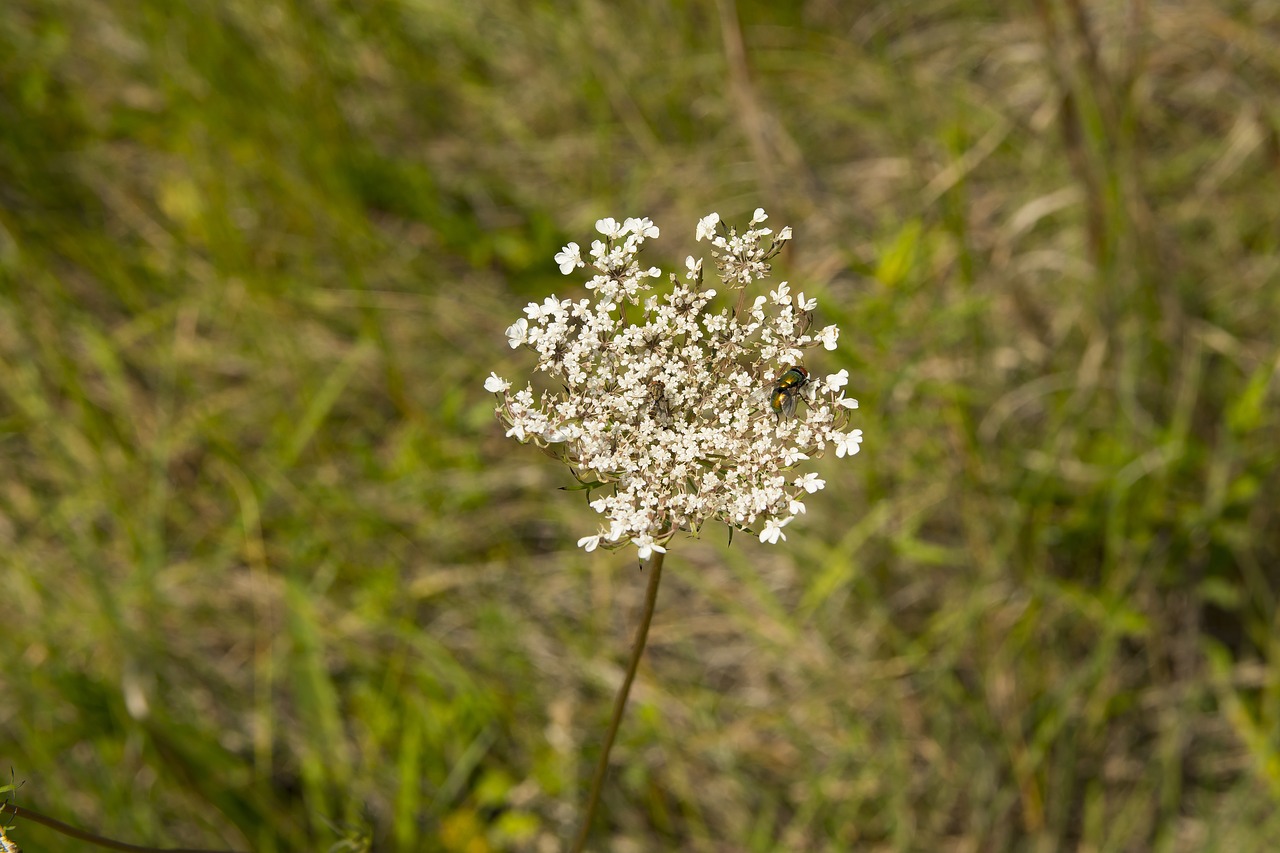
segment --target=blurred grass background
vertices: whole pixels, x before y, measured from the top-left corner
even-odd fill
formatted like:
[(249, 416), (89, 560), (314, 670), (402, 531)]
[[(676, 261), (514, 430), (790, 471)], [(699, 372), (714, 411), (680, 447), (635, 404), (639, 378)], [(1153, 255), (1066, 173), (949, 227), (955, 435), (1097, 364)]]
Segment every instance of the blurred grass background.
[[(675, 541), (648, 652), (618, 744), (595, 849), (612, 851), (1271, 850), (1280, 843), (1280, 647), (1277, 642), (1280, 463), (1280, 9), (1273, 3), (924, 0), (920, 3), (762, 2), (195, 0), (191, 3), (7, 0), (0, 12), (0, 644), (0, 769), (21, 784), (16, 801), (132, 843), (282, 850), (555, 851), (573, 828), (644, 587), (631, 554), (582, 554), (572, 543), (597, 523), (554, 463), (502, 436), (481, 383), (490, 370), (518, 378), (529, 363), (502, 335), (527, 301), (573, 289), (550, 259), (602, 216), (650, 215), (664, 231), (646, 257), (671, 269), (692, 251), (695, 219), (714, 209), (734, 223), (761, 205), (798, 236), (774, 274), (821, 298), (819, 321), (842, 324), (841, 348), (810, 367), (850, 370), (867, 439), (863, 455), (818, 466), (829, 482), (781, 548), (722, 533)], [(12, 837), (30, 851), (84, 849), (25, 822)]]

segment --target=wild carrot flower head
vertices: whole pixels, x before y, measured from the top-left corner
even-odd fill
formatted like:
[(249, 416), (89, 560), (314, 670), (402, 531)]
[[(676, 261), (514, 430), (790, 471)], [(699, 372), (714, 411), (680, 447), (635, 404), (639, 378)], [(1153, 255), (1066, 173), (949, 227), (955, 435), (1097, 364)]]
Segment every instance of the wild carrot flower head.
[(509, 346), (530, 348), (537, 356), (537, 371), (547, 376), (546, 390), (536, 391), (531, 383), (513, 393), (510, 382), (492, 373), (484, 388), (501, 396), (496, 413), (511, 437), (536, 446), (566, 463), (579, 481), (596, 495), (589, 505), (604, 517), (598, 532), (577, 542), (587, 550), (635, 544), (642, 560), (661, 550), (679, 529), (696, 534), (711, 519), (775, 543), (786, 538), (783, 528), (806, 509), (802, 498), (826, 485), (815, 473), (795, 474), (795, 466), (833, 447), (839, 457), (859, 452), (862, 430), (847, 428), (857, 401), (844, 395), (847, 370), (819, 378), (803, 365), (805, 349), (836, 349), (839, 330), (834, 326), (811, 330), (817, 300), (793, 293), (786, 282), (748, 303), (747, 287), (769, 275), (769, 262), (792, 236), (790, 227), (774, 235), (758, 209), (744, 233), (724, 227), (714, 213), (698, 221), (695, 239), (709, 241), (720, 281), (735, 296), (736, 308), (713, 308), (716, 289), (703, 288), (703, 260), (688, 257), (682, 281), (674, 275), (660, 296), (651, 287), (662, 271), (641, 266), (637, 258), (645, 242), (660, 235), (650, 219), (600, 220), (595, 224), (603, 239), (594, 241), (586, 258), (577, 243), (569, 243), (554, 259), (565, 275), (589, 268), (588, 296), (531, 303), (507, 331)]

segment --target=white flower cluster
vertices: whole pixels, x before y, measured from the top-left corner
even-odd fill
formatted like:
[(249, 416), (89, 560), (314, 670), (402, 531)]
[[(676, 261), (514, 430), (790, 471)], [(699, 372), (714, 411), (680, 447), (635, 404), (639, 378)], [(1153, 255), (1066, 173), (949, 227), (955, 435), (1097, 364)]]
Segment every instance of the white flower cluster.
[(679, 529), (696, 534), (708, 520), (720, 520), (734, 528), (751, 531), (760, 522), (759, 539), (773, 543), (787, 538), (781, 530), (806, 508), (802, 498), (826, 485), (816, 474), (790, 475), (792, 467), (833, 447), (838, 457), (858, 453), (863, 431), (845, 429), (858, 401), (844, 396), (847, 370), (817, 380), (802, 364), (804, 350), (820, 346), (834, 351), (840, 331), (832, 325), (810, 334), (816, 300), (792, 293), (786, 281), (748, 306), (745, 287), (769, 274), (769, 262), (792, 236), (788, 227), (773, 238), (763, 210), (756, 211), (746, 232), (725, 229), (714, 212), (697, 223), (696, 239), (709, 239), (721, 281), (739, 293), (735, 309), (712, 310), (715, 289), (702, 289), (702, 261), (688, 258), (684, 283), (672, 276), (670, 293), (649, 294), (658, 268), (642, 269), (636, 259), (645, 241), (660, 234), (649, 219), (601, 220), (595, 224), (604, 239), (594, 241), (587, 260), (573, 242), (554, 257), (564, 275), (589, 265), (596, 273), (585, 285), (594, 298), (546, 300), (526, 306), (525, 315), (506, 330), (511, 348), (532, 348), (552, 387), (537, 394), (531, 384), (512, 393), (510, 383), (493, 373), (484, 383), (486, 390), (502, 396), (496, 412), (512, 438), (535, 445), (567, 463), (583, 486), (603, 492), (589, 504), (607, 520), (598, 533), (578, 541), (586, 550), (634, 543), (642, 560), (661, 550)]

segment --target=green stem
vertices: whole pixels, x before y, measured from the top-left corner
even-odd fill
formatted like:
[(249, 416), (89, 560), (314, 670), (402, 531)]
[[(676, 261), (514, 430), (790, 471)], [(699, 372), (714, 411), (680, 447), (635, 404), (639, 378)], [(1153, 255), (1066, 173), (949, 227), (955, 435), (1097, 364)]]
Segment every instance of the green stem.
[(23, 818), (50, 828), (68, 837), (93, 845), (107, 849), (140, 853), (233, 853), (233, 851), (196, 850), (189, 848), (160, 848), (131, 844), (114, 840), (70, 825), (26, 807), (20, 807), (10, 802), (0, 802), (0, 815), (8, 813), (17, 818)]
[(607, 773), (610, 754), (647, 639), (649, 629), (655, 609), (664, 556), (664, 552), (654, 552), (649, 561), (650, 573), (641, 620), (636, 632), (631, 658), (622, 684), (615, 698), (611, 720), (591, 784), (591, 788), (579, 831), (571, 849), (571, 853), (581, 853), (585, 848), (591, 825), (595, 815)]

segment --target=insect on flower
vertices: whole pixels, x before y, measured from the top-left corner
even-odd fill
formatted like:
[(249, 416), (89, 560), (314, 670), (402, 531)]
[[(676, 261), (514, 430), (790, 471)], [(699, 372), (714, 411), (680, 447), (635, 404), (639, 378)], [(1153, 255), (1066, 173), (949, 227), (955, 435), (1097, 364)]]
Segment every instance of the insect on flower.
[(660, 424), (667, 425), (672, 424), (672, 418), (670, 406), (665, 394), (664, 386), (659, 381), (651, 381), (648, 387), (650, 405), (649, 410), (650, 416)]
[(796, 401), (802, 388), (809, 382), (809, 374), (806, 368), (798, 365), (790, 368), (779, 377), (770, 397), (770, 405), (779, 422), (793, 417), (796, 409)]

